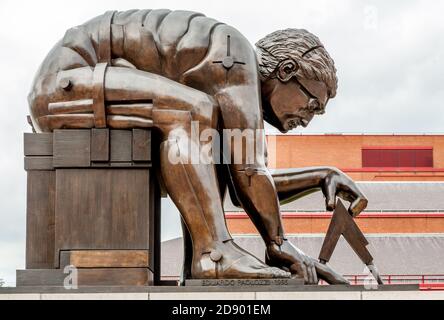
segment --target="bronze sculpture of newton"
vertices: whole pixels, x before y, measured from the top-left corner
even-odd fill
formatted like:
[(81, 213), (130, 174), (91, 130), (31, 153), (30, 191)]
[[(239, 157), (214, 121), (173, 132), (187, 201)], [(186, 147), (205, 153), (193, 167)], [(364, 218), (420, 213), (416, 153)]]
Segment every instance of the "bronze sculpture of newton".
[[(64, 38), (54, 46), (44, 61), (36, 76), (29, 98), (32, 125), (37, 132), (50, 132), (56, 129), (79, 129), (102, 128), (120, 129), (153, 128), (162, 137), (159, 148), (161, 174), (166, 190), (180, 211), (184, 225), (185, 245), (184, 278), (193, 279), (303, 278), (307, 284), (316, 284), (320, 278), (331, 284), (344, 284), (348, 281), (328, 266), (305, 254), (286, 239), (279, 204), (291, 201), (321, 188), (329, 211), (334, 210), (337, 196), (351, 203), (348, 209), (350, 215), (356, 216), (367, 207), (367, 200), (353, 181), (338, 169), (330, 167), (317, 167), (276, 170), (272, 172), (268, 169), (265, 147), (250, 164), (242, 150), (241, 162), (216, 164), (203, 164), (190, 161), (186, 146), (191, 143), (190, 128), (193, 121), (199, 122), (199, 130), (262, 130), (266, 121), (284, 133), (299, 126), (306, 127), (315, 115), (324, 114), (329, 100), (335, 97), (337, 88), (336, 70), (332, 58), (316, 36), (303, 29), (287, 29), (274, 32), (257, 42), (255, 47), (235, 28), (195, 12), (162, 10), (133, 10), (125, 12), (108, 12), (66, 32)], [(227, 188), (235, 205), (242, 207), (251, 219), (266, 244), (266, 261), (261, 261), (237, 245), (228, 231), (224, 217), (223, 202)], [(179, 161), (171, 163), (168, 154), (177, 154)], [(240, 150), (231, 150), (231, 155)]]

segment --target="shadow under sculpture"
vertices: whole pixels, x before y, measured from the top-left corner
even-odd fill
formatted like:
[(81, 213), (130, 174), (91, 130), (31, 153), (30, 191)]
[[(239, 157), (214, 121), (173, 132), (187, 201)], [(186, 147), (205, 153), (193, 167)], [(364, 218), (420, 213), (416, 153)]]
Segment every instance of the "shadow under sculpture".
[[(337, 83), (336, 70), (333, 61), (317, 37), (303, 29), (288, 29), (274, 32), (258, 42), (255, 49), (236, 28), (194, 12), (162, 10), (135, 10), (124, 12), (108, 12), (68, 31), (47, 56), (36, 76), (29, 98), (32, 124), (37, 132), (50, 132), (56, 129), (74, 129), (106, 128), (117, 129), (154, 128), (160, 135), (160, 169), (166, 190), (180, 211), (184, 223), (185, 247), (184, 278), (203, 279), (226, 278), (278, 278), (301, 277), (309, 284), (316, 284), (320, 278), (332, 284), (346, 284), (346, 280), (328, 266), (306, 255), (286, 239), (278, 206), (320, 189), (325, 196), (327, 210), (333, 210), (338, 196), (350, 202), (349, 213), (355, 216), (365, 209), (368, 201), (352, 180), (336, 168), (318, 167), (269, 171), (265, 147), (255, 155), (254, 161), (247, 161), (246, 144), (258, 139), (264, 144), (264, 120), (284, 133), (299, 126), (306, 127), (316, 114), (323, 114), (328, 101), (336, 95)], [(217, 164), (193, 163), (188, 146), (196, 143), (201, 148), (213, 142), (192, 141), (191, 130), (193, 121), (198, 121), (200, 134), (207, 129), (222, 130), (226, 129), (257, 130), (262, 134), (245, 138), (240, 151), (233, 147), (228, 158), (240, 152), (242, 161)], [(223, 199), (228, 189), (234, 203), (246, 211), (266, 244), (266, 259), (264, 263), (235, 244), (227, 228), (223, 208)], [(173, 163), (169, 157), (173, 153), (180, 159)]]

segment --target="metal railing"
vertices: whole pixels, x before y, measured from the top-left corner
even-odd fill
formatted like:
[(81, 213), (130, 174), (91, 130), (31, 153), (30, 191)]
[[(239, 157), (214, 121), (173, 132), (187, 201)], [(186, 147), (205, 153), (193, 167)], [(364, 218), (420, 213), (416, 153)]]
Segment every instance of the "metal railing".
[[(395, 284), (421, 284), (440, 283), (444, 283), (444, 274), (430, 275), (432, 274), (412, 275), (396, 275), (392, 274), (390, 275), (381, 275), (382, 281), (383, 279), (384, 284), (390, 285)], [(352, 285), (362, 285), (370, 279), (373, 279), (371, 275), (345, 275), (345, 279), (349, 280)]]
[[(444, 274), (438, 274), (406, 275), (399, 275), (392, 274), (388, 275), (380, 275), (385, 285), (406, 284), (423, 284), (444, 283)], [(366, 281), (373, 280), (373, 277), (370, 275), (361, 274), (359, 275), (345, 275), (344, 277), (349, 281), (351, 285), (365, 285)], [(162, 280), (169, 280), (178, 281), (180, 276), (162, 276)], [(326, 285), (328, 284), (322, 280), (318, 283), (321, 285)]]

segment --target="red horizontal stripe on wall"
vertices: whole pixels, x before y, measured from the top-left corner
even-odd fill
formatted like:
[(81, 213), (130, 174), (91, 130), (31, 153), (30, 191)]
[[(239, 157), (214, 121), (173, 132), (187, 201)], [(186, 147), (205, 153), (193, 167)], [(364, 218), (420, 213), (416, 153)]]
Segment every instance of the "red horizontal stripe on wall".
[(419, 285), (419, 289), (422, 290), (443, 290), (444, 292), (444, 283), (420, 283)]
[(362, 149), (365, 150), (410, 150), (431, 150), (434, 148), (431, 146), (362, 146)]
[[(429, 212), (382, 212), (384, 213), (376, 212), (368, 212), (360, 214), (357, 218), (422, 218), (444, 218), (444, 212), (435, 212), (437, 213)], [(282, 217), (285, 219), (301, 219), (320, 218), (329, 219), (332, 217), (332, 213), (326, 212), (282, 212)], [(231, 219), (247, 219), (249, 218), (247, 214), (242, 212), (226, 212), (225, 214), (226, 218)]]
[(422, 168), (424, 167), (433, 168), (433, 149), (424, 149), (416, 148), (412, 149), (394, 148), (386, 148), (362, 148), (362, 167), (367, 168), (384, 167), (382, 168), (391, 167), (405, 168), (416, 167)]
[(444, 172), (444, 168), (440, 168), (420, 167), (367, 167), (365, 168), (342, 168), (341, 170), (344, 172), (395, 172)]

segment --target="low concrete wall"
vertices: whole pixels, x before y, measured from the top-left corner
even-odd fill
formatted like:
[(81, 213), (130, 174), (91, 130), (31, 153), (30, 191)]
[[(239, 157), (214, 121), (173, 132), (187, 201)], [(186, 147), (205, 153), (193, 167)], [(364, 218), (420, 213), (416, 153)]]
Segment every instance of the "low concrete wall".
[(36, 287), (30, 288), (0, 288), (0, 300), (444, 300), (444, 290), (419, 290), (418, 286), (410, 285), (398, 286), (381, 286), (376, 290), (368, 290), (361, 286), (327, 286), (323, 287), (305, 286), (281, 289), (276, 287), (265, 288), (249, 287), (227, 288), (211, 287), (181, 287), (111, 288), (84, 288), (77, 290), (66, 290), (62, 288), (51, 287), (41, 288)]
[(0, 294), (0, 300), (444, 300), (444, 291), (431, 291), (427, 292), (423, 291), (410, 292), (402, 291), (393, 291), (389, 292), (239, 292), (235, 293), (227, 292), (217, 292), (207, 293), (203, 292), (167, 293), (80, 293), (64, 294), (60, 293), (48, 294), (40, 294), (36, 293), (32, 294)]

